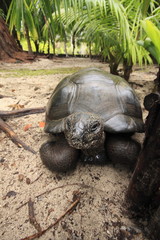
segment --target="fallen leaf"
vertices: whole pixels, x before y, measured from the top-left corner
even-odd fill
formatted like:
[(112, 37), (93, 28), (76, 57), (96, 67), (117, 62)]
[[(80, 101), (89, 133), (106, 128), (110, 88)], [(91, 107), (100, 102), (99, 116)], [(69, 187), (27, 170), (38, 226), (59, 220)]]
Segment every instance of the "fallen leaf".
[(14, 191), (10, 191), (6, 194), (7, 195), (5, 196), (10, 198), (12, 196), (16, 196), (18, 194)]
[(17, 166), (16, 165), (16, 163), (14, 162), (10, 165), (13, 167)]
[(41, 121), (43, 122), (39, 122), (39, 127), (43, 127), (42, 128), (45, 126), (45, 122)]
[(28, 124), (24, 127), (24, 131), (27, 131), (30, 127), (31, 129), (32, 124)]
[(27, 177), (26, 179), (26, 183), (29, 185), (31, 182), (30, 178)]
[(18, 177), (18, 179), (21, 183), (24, 179), (24, 175), (23, 174), (19, 174)]
[(6, 159), (2, 157), (1, 159), (0, 157), (0, 163), (3, 163), (5, 160)]

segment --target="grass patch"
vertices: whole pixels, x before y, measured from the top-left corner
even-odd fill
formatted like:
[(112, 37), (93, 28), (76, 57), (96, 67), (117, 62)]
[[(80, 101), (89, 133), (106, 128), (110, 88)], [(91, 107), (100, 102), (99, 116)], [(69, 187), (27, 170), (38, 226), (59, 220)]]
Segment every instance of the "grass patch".
[(0, 69), (0, 76), (5, 78), (10, 77), (16, 77), (33, 76), (47, 75), (60, 74), (71, 74), (81, 69), (82, 68), (77, 67), (75, 68), (65, 68), (49, 69), (40, 69), (36, 70), (28, 69), (10, 69), (12, 70), (4, 69)]

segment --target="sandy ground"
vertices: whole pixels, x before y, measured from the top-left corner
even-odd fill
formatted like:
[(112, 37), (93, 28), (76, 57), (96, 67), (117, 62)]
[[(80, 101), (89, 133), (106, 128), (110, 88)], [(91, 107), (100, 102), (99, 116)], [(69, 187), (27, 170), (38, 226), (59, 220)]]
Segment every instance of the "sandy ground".
[[(80, 196), (78, 204), (55, 225), (39, 238), (41, 240), (106, 240), (121, 240), (126, 239), (145, 240), (149, 239), (142, 234), (147, 227), (147, 222), (142, 220), (136, 222), (130, 216), (126, 208), (125, 195), (132, 172), (120, 166), (114, 166), (110, 164), (102, 167), (100, 166), (84, 165), (80, 162), (75, 171), (65, 174), (61, 174), (49, 171), (42, 163), (39, 154), (39, 148), (46, 139), (46, 135), (38, 124), (46, 119), (44, 113), (15, 118), (7, 121), (7, 122), (24, 142), (32, 147), (36, 151), (36, 155), (18, 147), (2, 132), (0, 132), (0, 167), (1, 185), (0, 240), (19, 240), (38, 232), (30, 222), (29, 217), (29, 206), (34, 202), (34, 211), (37, 224), (43, 230), (53, 223), (71, 207), (73, 202)], [(95, 60), (75, 58), (62, 59), (58, 58), (52, 60), (42, 59), (30, 64), (17, 64), (0, 63), (0, 94), (15, 97), (13, 98), (4, 98), (0, 99), (0, 110), (12, 110), (13, 104), (17, 104), (24, 105), (25, 108), (45, 106), (51, 93), (59, 81), (68, 74), (44, 74), (47, 69), (71, 68), (95, 66), (109, 71), (108, 66)], [(153, 65), (151, 68), (135, 68), (131, 76), (130, 82), (135, 89), (142, 104), (144, 95), (151, 91), (157, 70)], [(29, 69), (35, 71), (39, 69), (44, 69), (42, 75), (32, 76), (13, 76), (12, 71), (16, 72), (17, 69)], [(33, 125), (25, 132), (24, 127), (28, 124)], [(138, 137), (142, 141), (143, 135)], [(143, 113), (145, 119), (146, 112)]]

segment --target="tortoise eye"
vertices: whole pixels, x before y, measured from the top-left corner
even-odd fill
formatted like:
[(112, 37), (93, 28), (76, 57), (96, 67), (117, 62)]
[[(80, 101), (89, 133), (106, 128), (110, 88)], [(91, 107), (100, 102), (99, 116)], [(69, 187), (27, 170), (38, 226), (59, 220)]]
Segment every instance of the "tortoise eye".
[(91, 132), (96, 131), (100, 124), (99, 122), (94, 122), (91, 126), (91, 131), (93, 131)]

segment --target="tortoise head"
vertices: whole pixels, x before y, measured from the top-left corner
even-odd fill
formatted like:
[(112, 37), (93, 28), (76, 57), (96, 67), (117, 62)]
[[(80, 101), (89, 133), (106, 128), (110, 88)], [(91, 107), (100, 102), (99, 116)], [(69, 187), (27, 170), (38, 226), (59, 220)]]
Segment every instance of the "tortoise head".
[(71, 146), (77, 149), (83, 149), (96, 148), (104, 142), (104, 129), (103, 120), (97, 115), (90, 113), (74, 113), (70, 115), (65, 119), (64, 127), (65, 125), (64, 132), (65, 136), (70, 146)]

